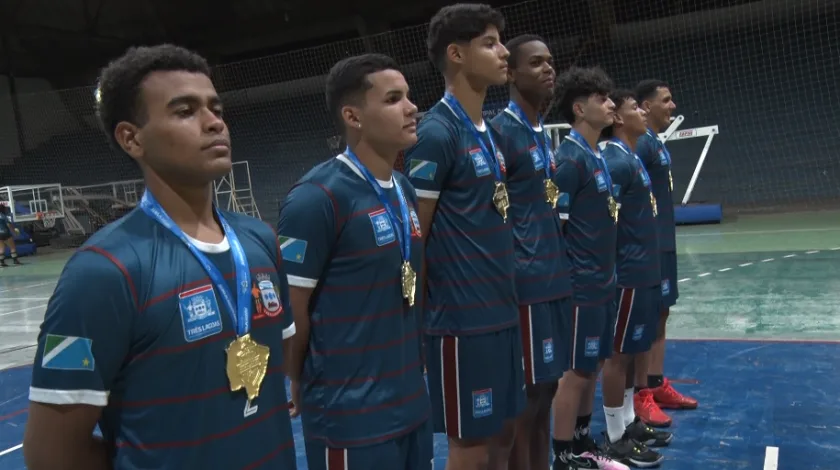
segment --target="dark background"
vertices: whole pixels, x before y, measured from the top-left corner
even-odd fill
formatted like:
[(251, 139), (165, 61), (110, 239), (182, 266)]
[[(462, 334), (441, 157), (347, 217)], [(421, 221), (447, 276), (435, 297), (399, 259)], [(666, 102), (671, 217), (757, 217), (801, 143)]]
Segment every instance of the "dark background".
[[(214, 78), (226, 104), (226, 119), (232, 131), (235, 161), (249, 161), (254, 191), (263, 218), (273, 222), (287, 189), (309, 168), (336, 153), (333, 128), (326, 114), (323, 93), (324, 75), (339, 58), (368, 51), (384, 52), (399, 60), (412, 88), (412, 99), (424, 110), (441, 97), (443, 82), (425, 58), (426, 22), (444, 2), (336, 1), (202, 0), (0, 0), (0, 186), (53, 183), (87, 185), (141, 177), (129, 159), (110, 149), (93, 116), (95, 78), (99, 68), (131, 46), (173, 42), (203, 53), (214, 66)], [(681, 129), (719, 124), (721, 134), (714, 141), (691, 200), (720, 202), (727, 213), (813, 209), (835, 206), (840, 198), (840, 94), (837, 90), (840, 65), (840, 0), (537, 0), (511, 5), (498, 2), (508, 21), (505, 39), (528, 31), (549, 39), (560, 70), (569, 65), (602, 65), (620, 86), (632, 86), (641, 79), (659, 78), (671, 83), (679, 113), (686, 117)], [(703, 145), (703, 138), (670, 143), (675, 162), (676, 193), (682, 197)], [(488, 99), (489, 111), (505, 105), (506, 90), (499, 88)], [(548, 122), (562, 122), (553, 112)]]

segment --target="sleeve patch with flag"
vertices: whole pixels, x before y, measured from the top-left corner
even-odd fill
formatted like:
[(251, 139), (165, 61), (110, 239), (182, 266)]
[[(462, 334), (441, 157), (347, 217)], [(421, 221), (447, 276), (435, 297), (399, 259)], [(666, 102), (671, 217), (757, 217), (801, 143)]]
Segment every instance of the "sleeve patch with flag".
[(432, 181), (434, 180), (437, 167), (437, 163), (423, 160), (411, 160), (408, 177)]
[(93, 371), (95, 368), (95, 363), (92, 351), (92, 340), (87, 338), (47, 334), (45, 339), (41, 367), (45, 369), (68, 370), (80, 370)]
[(307, 241), (283, 236), (278, 237), (283, 260), (285, 261), (297, 263), (303, 263), (305, 257), (307, 246)]

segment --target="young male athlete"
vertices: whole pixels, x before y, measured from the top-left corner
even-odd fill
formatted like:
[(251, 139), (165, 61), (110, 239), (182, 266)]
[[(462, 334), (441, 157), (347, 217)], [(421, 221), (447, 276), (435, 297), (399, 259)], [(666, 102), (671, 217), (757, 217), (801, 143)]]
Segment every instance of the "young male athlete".
[(553, 444), (555, 456), (553, 470), (602, 468), (614, 469), (627, 467), (607, 459), (599, 452), (589, 432), (597, 376), (605, 359), (611, 356), (615, 315), (613, 299), (615, 294), (615, 250), (618, 209), (609, 172), (597, 146), (601, 131), (613, 123), (614, 105), (607, 95), (614, 86), (602, 69), (572, 67), (560, 76), (558, 83), (560, 91), (559, 111), (572, 126), (571, 132), (558, 147), (555, 154), (557, 167), (553, 180), (560, 192), (557, 209), (560, 218), (566, 220), (563, 227), (572, 267), (573, 304), (570, 370), (564, 373), (553, 402), (554, 414)]
[(13, 264), (18, 265), (22, 265), (17, 256), (17, 252), (14, 238), (18, 232), (14, 225), (11, 209), (8, 206), (0, 205), (0, 267), (9, 267), (5, 262), (5, 253), (6, 247), (8, 247)]
[(370, 54), (343, 59), (330, 70), (326, 86), (327, 106), (349, 144), (344, 153), (314, 168), (292, 188), (281, 211), (278, 231), (286, 263), (297, 329), (289, 372), (292, 383), (293, 413), (302, 415), (309, 470), (432, 469), (433, 445), (430, 403), (424, 380), (420, 349), (416, 273), (421, 270), (423, 248), (415, 191), (404, 175), (392, 171), (398, 153), (416, 142), (416, 107), (408, 98), (408, 86), (395, 61), (384, 55)]
[(428, 377), (436, 432), (446, 433), (450, 441), (447, 466), (450, 470), (495, 468), (506, 469), (514, 432), (514, 421), (524, 405), (523, 361), (515, 283), (515, 258), (505, 163), (490, 129), (482, 118), (482, 106), (488, 86), (506, 84), (508, 52), (499, 40), (504, 21), (500, 13), (484, 4), (457, 4), (442, 8), (431, 20), (427, 45), (430, 59), (444, 75), (447, 90), (443, 98), (424, 115), (418, 128), (418, 143), (405, 153), (405, 170), (417, 190), (420, 223), (426, 238), (426, 293), (424, 307)]
[(659, 248), (657, 234), (657, 206), (646, 170), (634, 152), (638, 138), (646, 132), (645, 112), (637, 104), (632, 91), (620, 90), (611, 93), (610, 97), (616, 108), (613, 125), (606, 128), (602, 134), (608, 140), (602, 152), (613, 183), (613, 193), (621, 205), (617, 227), (617, 317), (613, 342), (614, 355), (606, 361), (603, 371), (602, 391), (607, 428), (606, 435), (606, 449), (609, 456), (628, 465), (645, 468), (658, 465), (664, 459), (661, 455), (638, 444), (661, 447), (668, 445), (672, 438), (669, 432), (657, 432), (634, 415), (634, 359), (649, 350), (658, 323), (661, 301)]
[(664, 376), (664, 366), (666, 325), (670, 309), (676, 302), (678, 297), (677, 264), (672, 173), (670, 153), (657, 135), (668, 128), (671, 116), (676, 107), (668, 85), (660, 80), (646, 80), (639, 83), (635, 91), (637, 103), (647, 112), (648, 131), (638, 139), (636, 150), (650, 176), (654, 195), (658, 203), (659, 213), (657, 217), (661, 266), (661, 284), (662, 306), (655, 339), (648, 355), (648, 383), (637, 383), (640, 387), (634, 398), (636, 411), (643, 420), (653, 426), (668, 427), (672, 419), (660, 409), (693, 409), (697, 407), (697, 401), (678, 392)]
[(555, 166), (550, 138), (543, 126), (540, 109), (554, 95), (555, 77), (551, 54), (543, 39), (533, 35), (522, 35), (511, 40), (504, 46), (509, 50), (508, 69), (511, 100), (507, 108), (493, 119), (492, 125), (500, 136), (499, 149), (505, 156), (510, 200), (511, 223), (514, 233), (516, 261), (516, 284), (518, 296), (528, 404), (517, 423), (515, 442), (511, 455), (510, 468), (527, 469), (549, 468), (551, 403), (557, 388), (557, 382), (568, 367), (568, 351), (570, 347), (571, 295), (570, 267), (559, 219), (555, 210), (559, 192), (551, 178)]
[[(30, 392), (29, 416), (24, 439), (25, 463), (30, 470), (101, 469), (297, 468), (284, 380), (284, 339), (295, 334), (278, 244), (272, 229), (257, 219), (218, 210), (213, 204), (213, 181), (231, 171), (231, 152), (228, 130), (222, 118), (222, 105), (210, 79), (210, 69), (203, 58), (180, 47), (166, 46), (132, 48), (104, 69), (99, 80), (97, 110), (102, 126), (111, 142), (140, 165), (147, 189), (138, 208), (96, 233), (68, 262), (51, 297), (39, 337)], [(102, 432), (101, 439), (92, 434), (97, 423)]]

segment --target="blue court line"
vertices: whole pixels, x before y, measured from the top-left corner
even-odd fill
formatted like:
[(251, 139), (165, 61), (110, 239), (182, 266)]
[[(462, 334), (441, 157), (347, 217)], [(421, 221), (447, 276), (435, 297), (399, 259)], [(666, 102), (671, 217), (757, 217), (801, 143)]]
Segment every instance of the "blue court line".
[[(690, 411), (670, 411), (674, 423), (670, 430), (676, 434), (672, 446), (661, 451), (666, 458), (663, 467), (684, 470), (724, 470), (763, 469), (767, 447), (779, 447), (779, 468), (787, 470), (836, 470), (836, 444), (840, 440), (840, 378), (836, 372), (840, 367), (840, 346), (835, 342), (770, 340), (746, 341), (673, 340), (668, 343), (667, 369), (678, 389), (699, 399), (700, 408)], [(31, 367), (22, 367), (0, 371), (0, 452), (21, 443), (26, 416), (26, 399), (19, 396), (27, 390)], [(22, 452), (14, 451), (0, 457), (0, 470), (24, 470)], [(436, 468), (443, 468), (446, 454), (445, 436), (437, 435), (435, 439)], [(299, 470), (306, 470), (299, 419), (294, 421)], [(597, 437), (604, 428), (600, 396), (598, 391), (594, 411), (593, 432)]]

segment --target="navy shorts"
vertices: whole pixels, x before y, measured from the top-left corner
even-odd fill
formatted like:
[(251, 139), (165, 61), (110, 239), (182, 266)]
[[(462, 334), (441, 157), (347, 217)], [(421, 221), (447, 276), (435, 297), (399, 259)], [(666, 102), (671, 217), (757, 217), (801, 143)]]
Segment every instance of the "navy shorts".
[(657, 327), (660, 316), (660, 310), (662, 303), (660, 286), (655, 285), (650, 287), (632, 288), (618, 288), (616, 299), (617, 311), (614, 334), (614, 351), (623, 354), (636, 354), (645, 352), (649, 350), (656, 335)]
[(460, 336), (426, 336), (427, 375), (433, 412), (434, 432), (444, 433), (451, 438), (464, 439), (483, 439), (497, 436), (507, 421), (518, 417), (524, 409), (526, 402), (522, 346), (519, 326), (491, 333)]
[(571, 298), (568, 297), (530, 305), (520, 305), (520, 325), (523, 347), (525, 382), (528, 386), (540, 383), (553, 383), (560, 379), (569, 366), (569, 353), (571, 349), (571, 321), (572, 307)]
[(307, 466), (309, 470), (376, 470), (385, 469), (432, 470), (434, 456), (432, 426), (431, 420), (427, 420), (419, 427), (408, 433), (388, 441), (368, 446), (347, 448), (328, 448), (324, 441), (317, 439), (305, 440)]
[(678, 287), (677, 256), (676, 252), (670, 251), (660, 253), (661, 265), (661, 287), (662, 307), (669, 308), (675, 305), (679, 296)]
[(573, 305), (572, 327), (571, 369), (582, 372), (596, 373), (600, 362), (607, 359), (612, 355), (613, 347), (613, 336), (615, 321), (615, 301), (611, 301), (598, 305)]

